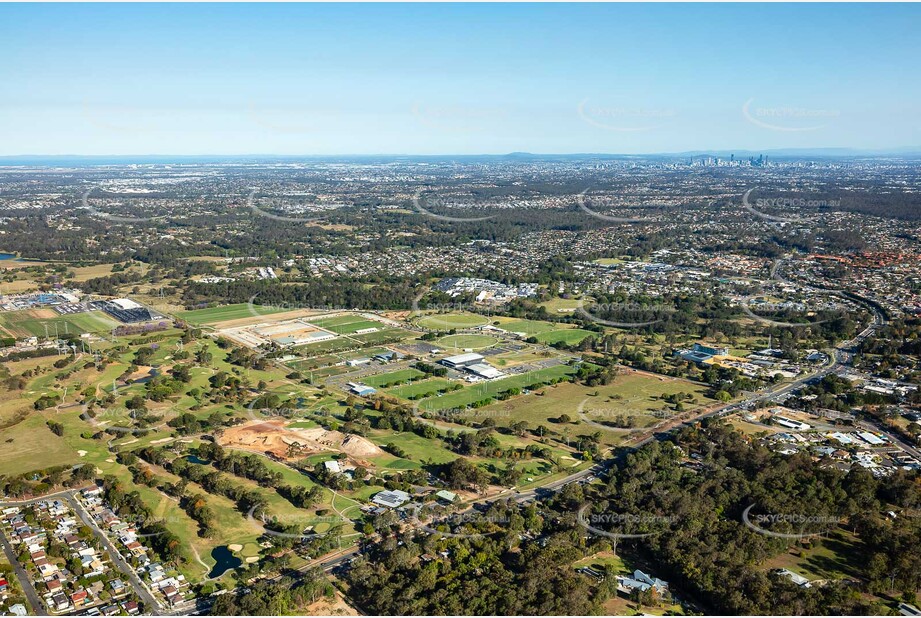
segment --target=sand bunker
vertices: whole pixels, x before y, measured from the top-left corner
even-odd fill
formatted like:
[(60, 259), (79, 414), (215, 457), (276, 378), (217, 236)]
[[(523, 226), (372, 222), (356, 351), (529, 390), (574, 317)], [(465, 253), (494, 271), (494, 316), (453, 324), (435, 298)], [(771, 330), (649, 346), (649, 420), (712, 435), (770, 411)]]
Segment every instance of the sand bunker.
[(230, 544), (227, 546), (229, 550), (233, 552), (237, 552), (243, 549), (243, 546), (239, 544)]
[(218, 440), (221, 445), (249, 450), (269, 454), (281, 459), (299, 459), (311, 454), (326, 452), (342, 452), (358, 460), (385, 454), (379, 447), (361, 436), (318, 428), (300, 429), (285, 427), (285, 422), (281, 420), (271, 421), (252, 421), (239, 426), (226, 429)]

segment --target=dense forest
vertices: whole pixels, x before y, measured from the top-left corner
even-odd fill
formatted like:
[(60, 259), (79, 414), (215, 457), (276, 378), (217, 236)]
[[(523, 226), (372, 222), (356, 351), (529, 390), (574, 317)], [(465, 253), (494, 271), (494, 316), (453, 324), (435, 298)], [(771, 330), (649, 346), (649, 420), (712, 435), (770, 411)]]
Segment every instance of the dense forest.
[[(860, 467), (846, 474), (801, 455), (786, 457), (777, 455), (717, 421), (684, 430), (671, 441), (654, 442), (622, 458), (604, 481), (585, 486), (572, 483), (553, 497), (527, 507), (499, 503), (480, 518), (464, 518), (452, 532), (483, 533), (449, 537), (409, 531), (395, 532), (372, 545), (346, 576), (354, 597), (362, 600), (365, 612), (383, 614), (584, 614), (596, 612), (612, 593), (609, 586), (597, 585), (571, 567), (574, 560), (611, 548), (630, 562), (644, 564), (658, 576), (670, 582), (674, 594), (715, 614), (817, 614), (888, 613), (879, 597), (911, 599), (921, 582), (921, 524), (916, 517), (888, 517), (886, 512), (914, 512), (921, 503), (921, 479), (918, 474), (901, 472), (888, 479), (876, 479)], [(771, 572), (765, 563), (780, 555), (807, 555), (818, 536), (838, 553), (835, 558), (846, 577), (804, 589)], [(797, 514), (822, 523), (805, 529), (775, 516), (762, 526), (771, 532), (806, 534), (799, 540), (762, 534), (744, 524), (748, 506), (763, 514)], [(648, 537), (618, 540), (587, 533), (579, 522), (579, 512), (588, 513), (598, 528)], [(494, 522), (505, 522), (497, 533)]]

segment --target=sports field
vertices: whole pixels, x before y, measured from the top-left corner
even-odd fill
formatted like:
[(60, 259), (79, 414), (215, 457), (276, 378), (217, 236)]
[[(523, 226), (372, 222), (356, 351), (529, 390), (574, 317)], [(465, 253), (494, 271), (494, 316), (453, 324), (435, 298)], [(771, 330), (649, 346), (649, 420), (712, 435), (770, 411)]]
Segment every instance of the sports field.
[(429, 314), (418, 318), (417, 322), (421, 327), (434, 330), (446, 330), (462, 328), (467, 328), (484, 325), (488, 322), (487, 318), (483, 316), (471, 313), (459, 313)]
[(363, 383), (376, 388), (407, 382), (411, 379), (420, 377), (426, 374), (414, 368), (408, 368), (400, 370), (376, 375), (368, 376), (362, 379)]
[(552, 344), (562, 342), (571, 345), (577, 344), (587, 337), (598, 334), (584, 329), (573, 328), (571, 329), (555, 330), (538, 334), (534, 336), (540, 343)]
[(460, 349), (483, 349), (495, 345), (499, 341), (494, 337), (486, 335), (472, 334), (459, 334), (455, 335), (449, 335), (438, 339), (435, 343), (445, 350)]
[(387, 390), (388, 394), (407, 400), (413, 397), (423, 396), (424, 397), (433, 395), (442, 390), (446, 390), (457, 383), (452, 381), (440, 378), (433, 378), (428, 380), (418, 381), (413, 383), (400, 386)]
[(507, 331), (515, 333), (523, 333), (529, 336), (547, 332), (560, 328), (559, 325), (550, 322), (524, 319), (501, 320), (499, 327)]
[(344, 315), (327, 318), (311, 319), (310, 323), (340, 335), (345, 334), (351, 334), (363, 329), (374, 328), (380, 329), (384, 328), (384, 324), (355, 315)]
[(189, 311), (178, 312), (175, 316), (192, 324), (212, 324), (226, 321), (284, 312), (290, 310), (281, 307), (250, 305), (246, 302), (228, 305)]
[(0, 327), (14, 337), (47, 336), (52, 336), (56, 334), (78, 334), (102, 332), (108, 331), (121, 324), (100, 311), (95, 311), (69, 315), (61, 315), (50, 308), (5, 312), (0, 312)]
[[(423, 400), (419, 406), (421, 410), (430, 411), (458, 408), (462, 408), (470, 404), (490, 397), (494, 397), (499, 393), (512, 388), (522, 388), (537, 382), (568, 377), (576, 372), (576, 368), (569, 365), (556, 366), (467, 386), (462, 389), (441, 396), (433, 397)], [(528, 397), (523, 399), (532, 400)]]

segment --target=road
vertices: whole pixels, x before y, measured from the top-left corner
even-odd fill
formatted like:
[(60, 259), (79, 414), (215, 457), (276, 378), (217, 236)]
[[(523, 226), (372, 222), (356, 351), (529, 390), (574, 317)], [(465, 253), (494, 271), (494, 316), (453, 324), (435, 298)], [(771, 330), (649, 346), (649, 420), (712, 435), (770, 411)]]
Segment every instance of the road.
[(12, 546), (2, 530), (0, 530), (0, 544), (2, 544), (7, 560), (12, 566), (23, 590), (25, 595), (32, 607), (35, 615), (46, 616), (48, 614), (42, 601), (26, 571), (19, 562)]
[(99, 528), (95, 521), (72, 494), (65, 495), (65, 498), (83, 522), (92, 529), (100, 539), (114, 564), (118, 567), (129, 580), (148, 611), (159, 613), (161, 608), (159, 603), (148, 588), (144, 584), (130, 564), (125, 560), (103, 530)]

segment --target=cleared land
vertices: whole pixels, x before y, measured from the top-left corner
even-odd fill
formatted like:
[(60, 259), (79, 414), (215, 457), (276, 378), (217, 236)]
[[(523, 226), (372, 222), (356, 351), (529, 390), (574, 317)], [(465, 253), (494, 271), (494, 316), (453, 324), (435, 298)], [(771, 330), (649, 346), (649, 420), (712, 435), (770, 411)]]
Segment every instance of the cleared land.
[[(433, 411), (457, 408), (462, 408), (470, 404), (495, 396), (501, 392), (513, 388), (521, 388), (537, 382), (567, 377), (575, 373), (577, 368), (569, 365), (560, 365), (552, 367), (468, 386), (460, 390), (438, 397), (434, 397), (423, 400), (420, 406), (420, 410)], [(530, 396), (521, 399), (531, 400)]]
[(414, 397), (418, 398), (420, 396), (424, 397), (433, 395), (440, 391), (448, 389), (457, 383), (452, 381), (440, 378), (433, 378), (427, 380), (419, 381), (409, 384), (389, 389), (385, 392), (393, 396), (408, 400)]
[(363, 383), (376, 388), (381, 387), (385, 387), (388, 385), (395, 385), (399, 383), (404, 383), (414, 378), (419, 378), (426, 374), (414, 368), (408, 368), (400, 370), (366, 377), (362, 379)]
[(193, 324), (212, 324), (232, 320), (255, 317), (288, 311), (288, 309), (280, 307), (253, 305), (246, 303), (239, 303), (224, 306), (179, 312), (176, 317)]
[(461, 328), (466, 328), (484, 325), (488, 322), (487, 318), (483, 316), (471, 313), (446, 313), (442, 314), (433, 314), (420, 317), (416, 321), (421, 327), (433, 330), (447, 330)]
[(556, 330), (537, 334), (535, 337), (540, 343), (552, 344), (562, 342), (568, 345), (572, 345), (577, 344), (587, 337), (592, 336), (597, 336), (598, 334), (591, 331), (577, 328)]
[(437, 345), (447, 350), (454, 349), (483, 349), (494, 345), (499, 341), (494, 337), (486, 335), (472, 334), (458, 334), (456, 335), (449, 335), (441, 338), (436, 341)]

